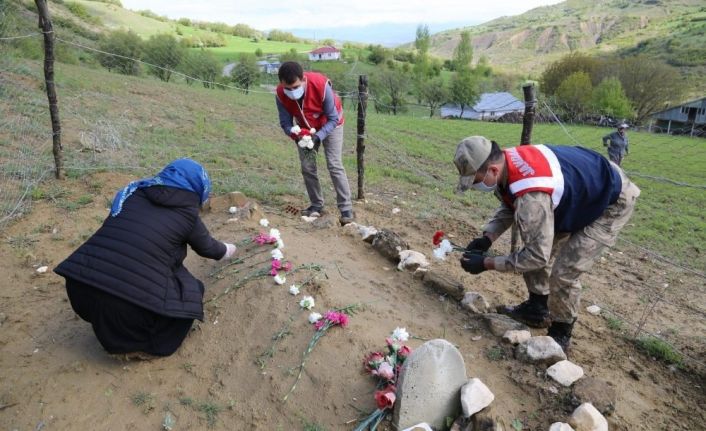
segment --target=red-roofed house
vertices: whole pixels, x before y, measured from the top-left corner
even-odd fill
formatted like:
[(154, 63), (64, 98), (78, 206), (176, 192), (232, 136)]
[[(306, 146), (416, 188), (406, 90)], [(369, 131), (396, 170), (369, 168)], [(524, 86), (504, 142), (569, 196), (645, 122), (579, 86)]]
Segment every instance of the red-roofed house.
[(309, 61), (320, 61), (335, 60), (339, 60), (340, 58), (341, 51), (336, 48), (332, 46), (324, 46), (309, 52)]

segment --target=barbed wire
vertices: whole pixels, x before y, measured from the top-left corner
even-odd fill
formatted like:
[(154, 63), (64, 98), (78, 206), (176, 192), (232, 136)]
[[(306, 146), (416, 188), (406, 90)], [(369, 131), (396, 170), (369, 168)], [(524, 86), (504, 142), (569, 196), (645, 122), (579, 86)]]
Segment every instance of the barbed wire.
[(142, 64), (177, 75), (190, 80), (204, 84), (254, 93), (271, 94), (273, 92), (240, 87), (228, 84), (202, 79), (188, 75), (182, 72), (169, 68), (153, 64), (143, 60), (131, 57), (113, 53), (84, 45), (79, 43), (65, 40), (56, 36), (55, 40), (87, 50), (131, 61)]
[[(405, 166), (409, 171), (422, 178), (428, 187), (436, 187), (440, 179), (438, 175), (431, 174), (414, 158), (405, 156), (399, 149), (394, 149), (389, 146), (384, 134), (377, 135), (367, 130), (366, 139), (374, 139), (377, 146), (384, 150), (388, 157), (378, 154), (382, 161), (395, 160)], [(69, 44), (84, 49), (135, 61), (149, 66), (158, 68), (195, 81), (232, 89), (254, 93), (271, 95), (271, 91), (257, 91), (236, 86), (192, 77), (176, 70), (155, 65), (145, 61), (112, 53), (89, 47), (80, 43), (72, 42), (57, 38), (60, 42)], [(702, 362), (681, 350), (660, 336), (648, 331), (627, 317), (608, 308), (594, 301), (609, 313), (611, 313), (638, 329), (638, 334), (643, 333), (650, 336), (658, 338), (668, 344), (682, 355), (700, 366), (705, 366)], [(706, 278), (704, 273), (672, 261), (659, 253), (619, 237), (620, 240), (642, 251), (650, 254), (659, 260), (693, 274), (702, 278)], [(147, 166), (133, 166), (128, 164), (114, 165), (96, 165), (88, 167), (73, 163), (68, 163), (65, 168), (82, 171), (110, 169), (120, 168), (134, 170), (148, 170), (154, 168)], [(553, 112), (549, 109), (565, 134), (577, 144), (581, 145)], [(353, 100), (357, 99), (358, 91), (343, 92), (343, 96)], [(68, 110), (86, 124), (91, 124), (96, 121), (79, 117), (80, 113)], [(248, 170), (252, 169), (271, 174), (272, 170), (258, 167), (248, 166)], [(212, 167), (208, 171), (221, 172), (231, 171), (233, 169)], [(258, 120), (254, 120), (256, 124), (270, 127), (272, 123)], [(656, 301), (684, 308), (660, 297)], [(50, 167), (41, 173), (40, 179), (44, 178), (52, 171)], [(26, 198), (32, 187), (25, 187), (22, 199)], [(379, 98), (372, 96), (367, 100), (374, 104)], [(413, 106), (417, 106), (429, 109), (429, 105), (409, 104)], [(673, 186), (683, 186), (676, 181), (671, 180)], [(378, 116), (384, 124), (385, 115)]]
[[(36, 32), (37, 33), (33, 33), (24, 35), (14, 36), (4, 37), (0, 37), (0, 41), (5, 41), (21, 39), (33, 37), (40, 36), (45, 32)], [(50, 32), (46, 32), (47, 33), (49, 33)]]

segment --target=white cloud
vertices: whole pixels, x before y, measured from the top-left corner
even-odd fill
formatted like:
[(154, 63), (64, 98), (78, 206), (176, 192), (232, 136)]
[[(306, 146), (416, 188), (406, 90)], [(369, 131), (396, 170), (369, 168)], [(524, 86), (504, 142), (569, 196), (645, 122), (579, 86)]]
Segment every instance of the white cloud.
[(213, 0), (203, 3), (184, 0), (122, 0), (124, 7), (135, 10), (148, 9), (171, 18), (185, 17), (200, 20), (225, 22), (229, 24), (244, 23), (261, 30), (276, 28), (328, 28), (344, 26), (358, 26), (382, 23), (423, 23), (427, 24), (464, 21), (471, 23), (484, 22), (505, 15), (517, 15), (538, 6), (560, 3), (560, 0), (498, 0), (494, 1), (462, 0), (437, 0), (433, 2), (426, 0), (359, 0), (352, 2), (313, 2), (309, 0), (267, 0), (253, 1)]

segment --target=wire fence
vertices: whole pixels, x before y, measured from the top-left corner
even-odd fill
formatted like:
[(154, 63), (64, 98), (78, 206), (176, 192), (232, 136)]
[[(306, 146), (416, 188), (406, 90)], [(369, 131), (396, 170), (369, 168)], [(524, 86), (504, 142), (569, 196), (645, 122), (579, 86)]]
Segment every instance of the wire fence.
[[(223, 78), (222, 66), (203, 70), (208, 54), (184, 54), (165, 48), (152, 54), (151, 61), (91, 46), (87, 39), (57, 32), (56, 41), (69, 58), (80, 58), (92, 68), (126, 72), (125, 82), (81, 82), (82, 77), (71, 77), (72, 65), (57, 64), (58, 73), (67, 70), (58, 87), (67, 170), (75, 175), (98, 171), (121, 171), (136, 175), (149, 175), (174, 158), (192, 155), (206, 161), (216, 183), (227, 189), (236, 184), (265, 194), (282, 192), (282, 185), (270, 184), (273, 177), (291, 183), (288, 179), (298, 174), (298, 169), (286, 161), (277, 159), (264, 165), (257, 157), (257, 149), (246, 143), (257, 141), (277, 142), (283, 139), (276, 125), (271, 89), (238, 86)], [(9, 35), (0, 30), (0, 182), (0, 229), (29, 210), (40, 183), (52, 174), (51, 134), (40, 62), (25, 61), (2, 52), (17, 43), (38, 38), (42, 33)], [(630, 309), (622, 310), (607, 301), (596, 302), (604, 310), (637, 329), (634, 335), (644, 334), (664, 340), (690, 361), (703, 367), (705, 317), (703, 271), (666, 257), (664, 253), (621, 237), (622, 250), (635, 260), (646, 253), (663, 274), (654, 274), (635, 290)], [(405, 138), (415, 134), (415, 130), (402, 127), (406, 123), (394, 116), (368, 111), (370, 124), (365, 138), (381, 151), (368, 152), (368, 164), (374, 169), (385, 170), (392, 166), (410, 173), (413, 181), (429, 190), (438, 190), (442, 183), (453, 183), (454, 177), (444, 154), (439, 160), (430, 160), (421, 152), (406, 145)], [(535, 124), (533, 142), (599, 146), (598, 137), (607, 130), (563, 123), (548, 101), (542, 101), (540, 117), (552, 119), (548, 124)], [(664, 319), (652, 323), (647, 320), (661, 308), (689, 314), (696, 322), (696, 332), (671, 343), (658, 330)], [(631, 175), (681, 190), (701, 190), (706, 188), (706, 171), (696, 177), (667, 177), (660, 174), (660, 165), (645, 172), (626, 170)], [(194, 93), (188, 88), (194, 84), (213, 89), (232, 90), (219, 93), (219, 106), (233, 106), (235, 114), (203, 107), (199, 112), (183, 111)], [(658, 159), (667, 162), (703, 157), (704, 142), (695, 140), (692, 144), (684, 145), (682, 139), (664, 135), (664, 142), (680, 139), (679, 151), (664, 152)], [(422, 127), (437, 130), (440, 140), (454, 143), (462, 136), (447, 136), (443, 122), (428, 123), (428, 105), (409, 103), (410, 115)], [(687, 277), (698, 299), (693, 302), (686, 293), (662, 287), (678, 277)], [(235, 137), (241, 144), (229, 147), (240, 160), (237, 165), (224, 161), (223, 141)], [(448, 207), (461, 213), (467, 210), (464, 204), (436, 194), (441, 213)], [(175, 84), (167, 88), (144, 84), (136, 76), (153, 75), (162, 82)], [(698, 215), (686, 222), (696, 233), (703, 229), (703, 215)], [(268, 103), (251, 103), (240, 95), (247, 92), (253, 97), (268, 98)], [(357, 90), (341, 92), (343, 98), (357, 103)], [(509, 142), (519, 142), (519, 126), (507, 130), (517, 136), (504, 138)], [(703, 212), (703, 193), (694, 202), (695, 212)], [(502, 133), (498, 123), (482, 124), (488, 131)], [(348, 142), (356, 140), (354, 127), (346, 127)], [(371, 93), (369, 103), (384, 105), (384, 100)], [(609, 298), (619, 304), (623, 294), (615, 291)], [(476, 225), (483, 224), (482, 215), (474, 215)], [(198, 145), (185, 139), (185, 135), (198, 139)], [(478, 127), (468, 122), (469, 134)], [(439, 145), (438, 150), (447, 152), (453, 149)], [(290, 187), (291, 194), (302, 193), (295, 187)], [(121, 60), (112, 63), (106, 57)]]

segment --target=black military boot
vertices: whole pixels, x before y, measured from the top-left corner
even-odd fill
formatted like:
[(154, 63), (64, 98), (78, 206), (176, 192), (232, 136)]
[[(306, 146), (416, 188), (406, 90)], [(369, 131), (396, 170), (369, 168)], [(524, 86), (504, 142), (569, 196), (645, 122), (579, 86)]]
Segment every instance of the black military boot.
[(570, 349), (571, 336), (574, 323), (552, 322), (552, 323), (548, 330), (548, 336), (552, 337), (561, 347), (564, 352), (568, 357)]
[(497, 312), (508, 316), (529, 326), (537, 328), (545, 328), (549, 326), (551, 322), (547, 303), (548, 295), (541, 295), (530, 293), (530, 298), (526, 301), (516, 306), (509, 306), (505, 305), (497, 307)]

